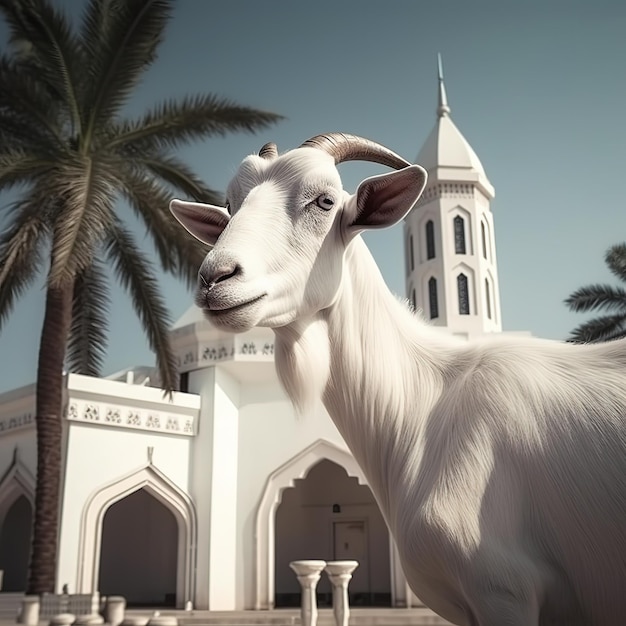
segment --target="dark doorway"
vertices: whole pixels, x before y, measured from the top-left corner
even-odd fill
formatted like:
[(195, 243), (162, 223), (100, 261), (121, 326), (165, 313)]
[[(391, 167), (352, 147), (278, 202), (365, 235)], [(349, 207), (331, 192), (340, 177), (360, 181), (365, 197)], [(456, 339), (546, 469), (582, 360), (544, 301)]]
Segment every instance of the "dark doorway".
[(178, 540), (178, 526), (176, 518), (170, 510), (146, 490), (141, 489), (111, 506), (104, 515), (100, 561), (99, 588), (101, 595), (121, 595), (125, 597), (129, 607), (150, 606), (173, 607), (176, 603)]
[(2, 591), (9, 592), (20, 592), (26, 590), (30, 552), (33, 515), (32, 507), (29, 500), (22, 494), (13, 503), (8, 510), (1, 526), (0, 535), (0, 570), (4, 570)]

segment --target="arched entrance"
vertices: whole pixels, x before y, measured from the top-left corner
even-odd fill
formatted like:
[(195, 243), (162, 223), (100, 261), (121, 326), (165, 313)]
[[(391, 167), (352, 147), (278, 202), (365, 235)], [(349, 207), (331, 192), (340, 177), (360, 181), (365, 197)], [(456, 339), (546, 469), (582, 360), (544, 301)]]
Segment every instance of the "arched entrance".
[(178, 527), (176, 519), (172, 512), (145, 489), (140, 489), (111, 506), (105, 514), (103, 522), (99, 579), (99, 590), (102, 595), (121, 595), (125, 597), (129, 606), (176, 606)]
[[(297, 606), (300, 601), (300, 587), (294, 574), (289, 567), (289, 561), (301, 559), (343, 560), (352, 558), (360, 563), (355, 571), (349, 589), (351, 606), (391, 606), (389, 534), (381, 513), (368, 486), (359, 484), (358, 478), (348, 476), (346, 470), (335, 462), (325, 459), (315, 464), (303, 479), (297, 479), (293, 488), (286, 489), (276, 513), (275, 532), (275, 606)], [(317, 588), (319, 606), (332, 606), (331, 588), (327, 576), (323, 574)]]
[[(141, 469), (126, 475), (103, 487), (93, 494), (87, 502), (82, 514), (78, 558), (77, 592), (82, 593), (106, 592), (100, 586), (100, 574), (107, 571), (112, 565), (101, 568), (104, 547), (102, 542), (105, 519), (109, 511), (114, 510), (110, 528), (119, 528), (122, 538), (126, 532), (117, 516), (129, 521), (134, 516), (145, 520), (145, 513), (139, 510), (145, 505), (157, 512), (157, 526), (162, 529), (171, 527), (162, 509), (154, 508), (160, 505), (174, 517), (176, 532), (167, 531), (177, 539), (175, 587), (175, 607), (182, 608), (187, 600), (194, 602), (196, 559), (195, 551), (197, 527), (195, 509), (189, 496), (163, 474), (160, 470), (151, 463)], [(117, 512), (113, 507), (118, 503), (123, 503)], [(112, 544), (114, 552), (120, 548)], [(147, 528), (143, 525), (144, 534)]]
[(3, 592), (20, 592), (26, 589), (31, 542), (33, 511), (31, 503), (25, 495), (19, 495), (9, 507), (3, 519), (0, 523), (0, 570), (4, 571), (2, 587)]

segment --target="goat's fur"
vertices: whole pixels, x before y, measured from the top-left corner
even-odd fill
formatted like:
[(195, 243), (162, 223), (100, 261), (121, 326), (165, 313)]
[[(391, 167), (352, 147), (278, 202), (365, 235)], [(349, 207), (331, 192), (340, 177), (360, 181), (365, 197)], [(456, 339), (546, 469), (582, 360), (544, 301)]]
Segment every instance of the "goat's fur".
[[(219, 209), (174, 200), (172, 210), (185, 227), (213, 247), (202, 267), (198, 301), (214, 324), (239, 332), (260, 324), (274, 328), (277, 342), (276, 367), (285, 389), (296, 405), (305, 409), (319, 396), (366, 475), (396, 542), (409, 585), (426, 604), (452, 622), (466, 626), (623, 626), (626, 622), (626, 342), (582, 346), (516, 336), (496, 336), (465, 342), (430, 327), (389, 292), (358, 231), (398, 221), (411, 207), (423, 189), (420, 171), (409, 169), (364, 181), (354, 197), (343, 191), (333, 162), (317, 150), (303, 147), (271, 160), (248, 156), (228, 189), (232, 219)], [(320, 194), (334, 199), (333, 211), (317, 211)], [(384, 216), (371, 202), (386, 206)]]

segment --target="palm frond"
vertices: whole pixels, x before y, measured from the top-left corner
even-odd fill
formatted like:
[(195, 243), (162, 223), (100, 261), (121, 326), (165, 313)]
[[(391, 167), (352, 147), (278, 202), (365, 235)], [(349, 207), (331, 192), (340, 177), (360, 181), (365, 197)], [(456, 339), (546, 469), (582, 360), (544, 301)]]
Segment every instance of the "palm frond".
[(596, 310), (603, 310), (608, 312), (621, 311), (626, 312), (626, 290), (620, 287), (616, 287), (609, 285), (592, 285), (580, 288), (569, 296), (564, 302), (573, 312), (584, 312)]
[(143, 165), (153, 175), (163, 180), (177, 191), (199, 202), (221, 205), (224, 201), (223, 196), (207, 186), (185, 162), (172, 156), (157, 155), (145, 158), (139, 158), (134, 161)]
[(617, 314), (595, 318), (584, 323), (575, 328), (568, 339), (569, 342), (578, 343), (594, 343), (604, 341), (618, 337), (622, 333), (626, 331), (626, 314)]
[(626, 282), (626, 243), (623, 243), (612, 246), (607, 252), (605, 256), (605, 261), (611, 272), (619, 279)]
[(99, 376), (106, 355), (110, 298), (107, 277), (102, 264), (95, 260), (93, 263), (78, 274), (74, 283), (72, 317), (72, 321), (66, 354), (66, 361), (69, 371), (90, 376)]
[(11, 59), (0, 55), (0, 131), (11, 139), (11, 145), (15, 145), (15, 141), (28, 140), (33, 147), (38, 147), (41, 151), (44, 140), (58, 144), (62, 142), (61, 128), (58, 123), (58, 116), (59, 106), (37, 80), (26, 72)]
[(137, 246), (132, 236), (117, 220), (109, 227), (105, 244), (107, 257), (113, 266), (117, 278), (130, 295), (135, 310), (146, 333), (150, 347), (154, 351), (162, 386), (168, 393), (176, 389), (176, 360), (170, 344), (169, 336), (170, 318), (160, 291), (157, 279), (150, 270), (151, 262)]
[(60, 206), (53, 224), (51, 263), (48, 284), (52, 286), (59, 286), (72, 283), (79, 272), (87, 268), (92, 262), (95, 246), (114, 218), (113, 207), (117, 191), (110, 182), (110, 176), (102, 164), (86, 157), (81, 160), (64, 164), (63, 175), (53, 189), (58, 196)]
[(87, 56), (86, 65), (90, 74), (90, 87), (85, 100), (88, 121), (84, 141), (89, 145), (101, 125), (109, 121), (118, 111), (140, 78), (156, 57), (156, 50), (163, 38), (164, 29), (170, 15), (171, 2), (164, 0), (112, 0), (105, 11), (94, 0), (89, 4), (84, 23), (85, 29), (82, 41)]
[(224, 136), (231, 132), (245, 131), (251, 133), (268, 127), (284, 118), (276, 114), (236, 104), (232, 101), (209, 94), (185, 97), (181, 100), (162, 102), (135, 121), (114, 123), (106, 130), (109, 137), (105, 144), (110, 147), (122, 146), (140, 151), (146, 151), (177, 148), (187, 143), (212, 136)]
[(48, 160), (19, 149), (6, 148), (0, 152), (0, 190), (6, 190), (16, 185), (23, 183), (28, 183), (53, 170), (55, 164)]
[(39, 82), (45, 84), (50, 93), (64, 102), (69, 113), (69, 121), (76, 128), (79, 122), (79, 108), (76, 88), (79, 83), (79, 78), (85, 67), (80, 42), (73, 34), (67, 18), (46, 0), (0, 0), (0, 9), (4, 14), (10, 29), (12, 45), (20, 50), (16, 56), (21, 67), (26, 71), (35, 71)]
[(172, 197), (170, 190), (156, 182), (152, 177), (147, 177), (133, 168), (117, 169), (117, 176), (124, 195), (145, 225), (155, 247), (161, 266), (165, 271), (183, 279), (190, 288), (197, 284), (197, 272), (207, 252), (206, 247), (180, 228), (169, 211), (169, 203)]
[(16, 205), (15, 218), (9, 227), (0, 236), (0, 329), (10, 314), (16, 301), (33, 282), (37, 275), (42, 263), (42, 251), (45, 247), (42, 242), (48, 234), (44, 219), (43, 212), (39, 211), (37, 205), (26, 201), (22, 201)]

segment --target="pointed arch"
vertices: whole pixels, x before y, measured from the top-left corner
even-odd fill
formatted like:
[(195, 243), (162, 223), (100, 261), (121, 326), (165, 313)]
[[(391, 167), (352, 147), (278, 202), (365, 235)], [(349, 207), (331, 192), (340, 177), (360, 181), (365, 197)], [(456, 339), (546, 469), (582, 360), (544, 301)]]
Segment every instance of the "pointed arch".
[(457, 292), (459, 312), (460, 315), (470, 315), (470, 296), (469, 292), (468, 277), (462, 272), (457, 275)]
[(434, 223), (432, 219), (427, 219), (425, 226), (426, 252), (426, 260), (434, 259), (436, 255), (435, 234), (435, 228)]
[(20, 496), (24, 496), (29, 502), (34, 509), (35, 497), (36, 479), (30, 470), (22, 460), (18, 453), (18, 449), (16, 448), (11, 463), (0, 480), (0, 525), (7, 512), (13, 504)]
[(481, 238), (482, 254), (484, 259), (488, 259), (487, 244), (486, 232), (486, 228), (484, 220), (481, 220)]
[(92, 494), (85, 504), (81, 518), (78, 558), (77, 587), (78, 593), (93, 593), (98, 590), (98, 580), (103, 523), (106, 512), (112, 505), (141, 489), (145, 490), (174, 514), (178, 527), (178, 541), (176, 606), (181, 608), (188, 599), (194, 601), (197, 521), (194, 504), (190, 497), (153, 464), (148, 464), (107, 484)]
[(357, 478), (360, 484), (368, 485), (364, 475), (351, 454), (347, 451), (328, 441), (319, 439), (272, 472), (268, 478), (257, 511), (255, 525), (256, 580), (255, 585), (255, 610), (272, 609), (274, 605), (275, 535), (275, 514), (284, 490), (295, 485), (294, 480), (305, 478), (311, 468), (324, 459), (330, 460), (345, 469), (348, 475)]
[(434, 276), (431, 276), (428, 281), (428, 288), (429, 310), (430, 319), (435, 319), (439, 317), (438, 291), (437, 280)]
[(466, 254), (466, 242), (465, 223), (465, 219), (460, 215), (456, 215), (453, 219), (454, 240), (455, 250), (455, 254)]

